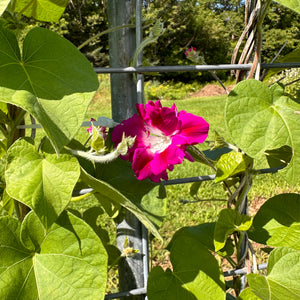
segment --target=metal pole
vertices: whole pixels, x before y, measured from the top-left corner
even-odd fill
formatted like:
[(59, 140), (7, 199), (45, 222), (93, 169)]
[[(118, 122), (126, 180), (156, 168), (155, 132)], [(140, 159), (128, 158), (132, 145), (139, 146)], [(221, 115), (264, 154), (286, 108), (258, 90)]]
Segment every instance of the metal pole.
[[(136, 110), (134, 105), (137, 103), (136, 84), (131, 74), (111, 74), (110, 77), (111, 84), (112, 114), (114, 121), (119, 122), (127, 118), (131, 117)], [(136, 46), (135, 29), (133, 28), (122, 28), (124, 29), (114, 31), (109, 34), (109, 45), (110, 67), (115, 68), (123, 68), (128, 67), (130, 61), (134, 54)], [(110, 0), (107, 4), (109, 28), (131, 23), (131, 18), (133, 18), (135, 14), (135, 0)]]
[[(142, 42), (142, 2), (141, 0), (137, 0), (136, 3), (136, 47), (138, 47)], [(137, 75), (137, 102), (141, 104), (143, 103), (144, 83), (143, 75), (139, 73)], [(136, 68), (142, 66), (142, 52), (138, 55), (137, 60), (137, 64)]]
[[(127, 67), (102, 68), (98, 67), (94, 68), (95, 72), (100, 74), (103, 73), (146, 73), (169, 72), (202, 72), (206, 71), (229, 70), (250, 70), (253, 64), (220, 64), (218, 65), (187, 65), (165, 66), (150, 66), (146, 67), (142, 66), (132, 67), (125, 66)], [(261, 64), (261, 69), (273, 69), (300, 68), (300, 62), (295, 62), (293, 63), (279, 63)]]
[[(121, 292), (145, 287), (143, 258), (144, 252), (142, 239), (143, 235), (142, 225), (132, 213), (124, 210), (123, 217), (117, 225), (117, 246), (122, 252), (126, 239), (129, 243), (129, 246), (140, 251), (132, 257), (128, 256), (121, 259), (119, 265), (119, 284)], [(119, 122), (132, 116), (136, 111), (137, 96), (136, 83), (132, 75), (127, 73), (120, 74), (111, 74), (111, 88), (112, 116), (115, 122)], [(109, 39), (110, 59), (110, 67), (127, 67), (131, 58), (133, 57), (136, 47), (136, 38), (135, 29), (129, 28), (116, 31), (110, 33)], [(136, 4), (136, 0), (110, 0), (107, 7), (108, 15), (109, 27), (115, 27), (125, 24), (129, 24), (135, 15)], [(136, 299), (141, 300), (146, 298), (144, 294), (139, 296), (131, 296), (125, 298), (127, 299)]]

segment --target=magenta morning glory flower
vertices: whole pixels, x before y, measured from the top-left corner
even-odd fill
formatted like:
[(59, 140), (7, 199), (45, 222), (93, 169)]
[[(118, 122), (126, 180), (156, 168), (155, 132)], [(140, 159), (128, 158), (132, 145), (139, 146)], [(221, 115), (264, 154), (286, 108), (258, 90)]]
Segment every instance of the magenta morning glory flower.
[[(90, 126), (86, 129), (89, 134), (91, 135), (92, 133), (92, 129), (93, 129), (92, 125)], [(90, 119), (91, 122), (95, 121), (97, 121), (93, 118)]]
[[(107, 129), (105, 126), (100, 126), (102, 127), (97, 128), (97, 130), (99, 134), (101, 137), (102, 138), (105, 140), (107, 136), (106, 128)], [(92, 125), (90, 126), (86, 129), (89, 134), (92, 135), (93, 133), (93, 127)], [(89, 120), (93, 123), (95, 121), (97, 121), (93, 118), (92, 118)]]
[(121, 142), (123, 133), (127, 136), (135, 137), (135, 141), (132, 147), (128, 151), (127, 155), (121, 157), (131, 162), (133, 170), (137, 178), (141, 180), (148, 178), (155, 182), (159, 182), (161, 178), (167, 181), (168, 177), (167, 170), (173, 170), (174, 165), (182, 163), (185, 157), (191, 161), (194, 160), (187, 151), (188, 145), (193, 145), (204, 142), (208, 134), (209, 125), (203, 118), (184, 111), (177, 111), (175, 104), (170, 108), (162, 106), (160, 101), (149, 101), (145, 106), (141, 104), (137, 104), (137, 108), (138, 114), (134, 114), (131, 118), (125, 120), (115, 127), (112, 133), (112, 140), (116, 146)]
[(184, 52), (186, 56), (189, 56), (192, 52), (192, 54), (196, 53), (196, 48), (194, 47), (190, 47), (192, 48), (189, 48)]

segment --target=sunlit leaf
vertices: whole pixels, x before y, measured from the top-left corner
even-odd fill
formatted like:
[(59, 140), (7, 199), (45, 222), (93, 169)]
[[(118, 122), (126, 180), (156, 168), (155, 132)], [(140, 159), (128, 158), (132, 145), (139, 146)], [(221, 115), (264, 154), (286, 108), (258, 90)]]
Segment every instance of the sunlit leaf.
[(0, 17), (6, 9), (8, 5), (11, 1), (12, 0), (1, 0), (0, 3)]
[(57, 22), (63, 13), (67, 4), (68, 4), (68, 0), (54, 0), (56, 1), (50, 0), (15, 0), (13, 7), (15, 11), (23, 14), (28, 17), (32, 17), (40, 21)]
[(263, 204), (253, 219), (253, 229), (249, 233), (249, 237), (256, 242), (275, 247), (286, 246), (291, 247), (300, 251), (300, 194), (281, 194), (271, 198)]
[(245, 171), (250, 164), (251, 164), (253, 160), (248, 156), (247, 156), (240, 152), (235, 152), (231, 151), (233, 152), (226, 153), (221, 156), (216, 165), (217, 171), (216, 175), (215, 182), (219, 182), (224, 180), (232, 176), (241, 172)]
[(186, 232), (182, 232), (183, 234), (176, 234), (169, 245), (170, 257), (173, 267), (173, 272), (169, 268), (165, 271), (160, 267), (156, 267), (150, 272), (147, 289), (147, 295), (150, 300), (178, 300), (187, 299), (191, 300), (204, 299), (212, 300), (225, 299), (225, 289), (224, 278), (221, 272), (217, 261), (200, 239), (195, 239), (195, 236), (190, 235)]
[(247, 277), (251, 291), (262, 300), (282, 299), (297, 300), (300, 298), (300, 252), (289, 248), (277, 248), (271, 252), (270, 257), (272, 264), (268, 264), (267, 276), (256, 274), (249, 274)]
[(240, 300), (259, 300), (262, 298), (259, 298), (253, 293), (249, 287), (245, 289), (239, 294), (239, 295), (237, 299)]
[(56, 154), (43, 154), (38, 153), (33, 144), (27, 139), (21, 139), (14, 143), (10, 148), (8, 152), (8, 159), (5, 176), (7, 186), (6, 190), (9, 195), (33, 209), (44, 225), (47, 229), (54, 222), (69, 202), (72, 196), (72, 192), (80, 174), (80, 170), (78, 162), (73, 156), (65, 154), (61, 154), (58, 158)]
[(298, 0), (278, 0), (277, 2), (297, 12), (298, 13), (300, 13), (300, 1)]
[(269, 89), (264, 83), (251, 79), (239, 83), (230, 93), (228, 97), (225, 110), (227, 127), (235, 143), (246, 153), (252, 157), (257, 158), (261, 157), (266, 150), (275, 149), (285, 145), (290, 146), (293, 150), (293, 156), (288, 166), (281, 171), (281, 172), (291, 184), (297, 184), (300, 180), (300, 141), (299, 137), (300, 133), (300, 115), (296, 112), (300, 111), (300, 105), (289, 98), (283, 95), (283, 90), (278, 84), (274, 85)]
[(252, 218), (247, 215), (240, 214), (235, 210), (227, 208), (229, 209), (223, 209), (220, 213), (218, 220), (215, 227), (214, 236), (214, 242), (215, 250), (217, 251), (223, 248), (227, 239), (228, 235), (229, 235), (236, 231), (238, 232), (243, 231), (247, 231), (251, 227), (252, 223)]
[(25, 38), (23, 45), (22, 55), (16, 38), (14, 34), (0, 26), (0, 100), (4, 102), (13, 104), (22, 108), (32, 114), (43, 127), (45, 131), (55, 148), (57, 152), (64, 146), (70, 142), (80, 127), (82, 122), (88, 105), (92, 97), (98, 86), (98, 80), (96, 74), (87, 59), (68, 41), (54, 32), (41, 28), (35, 28), (30, 31)]
[(63, 213), (46, 233), (36, 215), (32, 212), (26, 216), (21, 227), (18, 220), (8, 217), (0, 217), (0, 299), (39, 299), (43, 300), (60, 299), (104, 299), (106, 280), (107, 254), (102, 244), (97, 236), (85, 222), (71, 214)]
[[(288, 63), (299, 62), (300, 56), (300, 47), (298, 47), (291, 52), (279, 60), (277, 61), (280, 63)], [(268, 69), (268, 73), (265, 79), (267, 80), (268, 79), (272, 76), (286, 69), (287, 68), (273, 68), (269, 70)]]

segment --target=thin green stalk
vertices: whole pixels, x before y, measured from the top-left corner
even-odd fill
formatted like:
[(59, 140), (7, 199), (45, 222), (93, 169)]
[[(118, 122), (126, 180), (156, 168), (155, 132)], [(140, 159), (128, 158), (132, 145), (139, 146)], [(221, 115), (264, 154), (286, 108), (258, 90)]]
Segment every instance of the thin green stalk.
[(113, 262), (108, 269), (107, 273), (109, 273), (109, 272), (119, 261), (122, 257), (121, 255), (117, 257)]
[(247, 173), (243, 176), (245, 176), (244, 184), (242, 188), (241, 192), (238, 197), (236, 205), (236, 210), (238, 210), (239, 214), (240, 212), (241, 214), (244, 207), (247, 195), (252, 185), (252, 178), (250, 174), (248, 173)]
[(16, 140), (20, 137), (22, 136), (20, 135), (16, 136), (15, 133), (16, 130), (18, 126), (23, 120), (26, 113), (26, 111), (25, 110), (21, 110), (14, 120), (13, 120), (12, 124), (8, 126), (7, 131), (8, 131), (7, 138), (7, 148), (9, 148), (13, 143)]
[(229, 264), (234, 268), (236, 268), (237, 264), (230, 256), (227, 256), (225, 257)]
[(84, 199), (94, 194), (96, 191), (91, 191), (93, 192), (86, 193), (86, 194), (75, 197), (73, 197), (72, 196), (71, 201), (79, 201)]
[(134, 28), (137, 26), (134, 24), (128, 24), (124, 25), (118, 26), (111, 28), (110, 28), (106, 30), (95, 35), (87, 40), (77, 47), (79, 51), (81, 49), (88, 44), (93, 40), (100, 37), (101, 36), (105, 34), (107, 34), (114, 31), (125, 28)]

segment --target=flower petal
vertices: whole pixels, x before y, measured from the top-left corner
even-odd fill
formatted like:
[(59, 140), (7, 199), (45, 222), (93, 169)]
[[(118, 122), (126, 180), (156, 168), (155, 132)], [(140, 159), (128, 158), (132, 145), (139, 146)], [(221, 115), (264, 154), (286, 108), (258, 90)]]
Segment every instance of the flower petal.
[(185, 140), (186, 140), (186, 144), (190, 145), (194, 145), (199, 143), (203, 143), (207, 137), (209, 129), (209, 125), (203, 118), (184, 111), (179, 111), (178, 116), (182, 123), (181, 132), (176, 136)]
[(148, 178), (154, 182), (160, 182), (160, 179), (168, 180), (168, 176), (165, 168), (160, 173), (154, 174), (151, 165), (153, 157), (153, 155), (151, 152), (141, 148), (138, 149), (136, 149), (133, 158), (133, 162), (132, 167), (137, 179), (142, 180)]
[(184, 161), (185, 152), (183, 151), (179, 148), (173, 145), (171, 145), (161, 153), (155, 153), (150, 165), (151, 165), (151, 169), (154, 174), (157, 175), (166, 170), (172, 165), (180, 164)]

